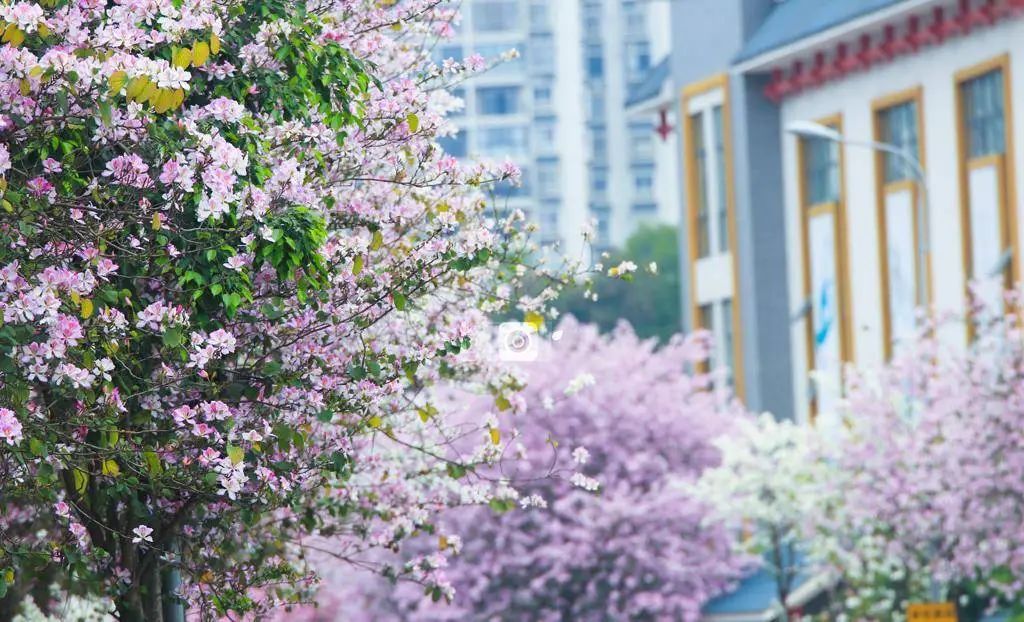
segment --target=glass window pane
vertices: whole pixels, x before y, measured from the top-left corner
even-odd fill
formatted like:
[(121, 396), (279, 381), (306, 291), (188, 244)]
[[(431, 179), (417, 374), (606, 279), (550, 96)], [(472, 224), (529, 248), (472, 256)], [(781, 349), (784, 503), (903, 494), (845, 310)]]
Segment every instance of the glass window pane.
[(839, 147), (836, 142), (825, 138), (803, 138), (803, 145), (805, 185), (808, 205), (839, 202)]
[(718, 253), (724, 253), (729, 252), (728, 222), (728, 210), (726, 186), (726, 164), (722, 113), (722, 106), (715, 106), (712, 111), (713, 119), (714, 142), (716, 154), (717, 192), (717, 213)]
[(477, 0), (473, 7), (473, 21), (475, 30), (479, 32), (490, 32), (519, 29), (519, 0)]
[[(881, 141), (899, 148), (916, 159), (920, 159), (919, 144), (917, 110), (916, 102), (911, 101), (891, 107), (880, 112)], [(887, 183), (904, 180), (912, 178), (913, 174), (911, 168), (904, 159), (893, 154), (883, 153), (884, 169), (884, 178)]]
[(504, 115), (513, 114), (521, 112), (520, 87), (510, 86), (502, 86), (500, 87), (483, 87), (478, 89), (476, 93), (477, 109), (479, 114)]
[(733, 325), (733, 307), (731, 299), (726, 299), (721, 302), (722, 308), (722, 341), (720, 351), (722, 353), (723, 365), (729, 369), (728, 377), (730, 386), (733, 384), (734, 348), (735, 347)]
[(695, 194), (697, 198), (696, 213), (696, 221), (697, 255), (699, 259), (710, 255), (710, 237), (709, 230), (710, 222), (708, 210), (707, 179), (708, 167), (703, 126), (703, 116), (699, 114), (691, 115), (689, 123), (693, 139), (694, 155), (697, 187)]
[(1000, 68), (967, 81), (961, 86), (965, 118), (964, 125), (968, 134), (967, 138), (969, 155), (973, 158), (1005, 153), (1005, 139), (1003, 95), (1003, 73)]

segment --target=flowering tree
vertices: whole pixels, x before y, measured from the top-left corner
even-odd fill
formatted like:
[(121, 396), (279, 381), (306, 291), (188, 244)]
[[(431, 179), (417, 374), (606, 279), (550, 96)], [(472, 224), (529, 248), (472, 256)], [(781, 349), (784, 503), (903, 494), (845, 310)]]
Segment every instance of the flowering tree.
[(705, 337), (675, 338), (659, 350), (653, 341), (641, 341), (625, 323), (605, 337), (595, 328), (567, 319), (559, 325), (560, 340), (541, 349), (539, 362), (521, 364), (520, 414), (497, 417), (515, 430), (496, 475), (516, 484), (516, 494), (491, 501), (491, 509), (455, 509), (441, 521), (444, 546), (461, 550), (455, 558), (441, 562), (457, 593), (453, 607), (431, 606), (390, 585), (361, 586), (340, 598), (349, 580), (343, 576), (325, 590), (323, 619), (369, 619), (386, 611), (389, 618), (433, 620), (500, 619), (513, 620), (698, 619), (702, 604), (728, 587), (744, 568), (745, 557), (731, 553), (726, 530), (705, 523), (705, 508), (690, 497), (687, 487), (705, 467), (716, 464), (719, 455), (710, 440), (730, 429), (742, 412), (727, 392), (713, 390), (710, 377), (684, 371), (707, 357)]
[(1021, 425), (1024, 412), (1024, 341), (1016, 314), (1003, 317), (975, 313), (980, 320), (969, 348), (948, 344), (937, 336), (947, 320), (926, 327), (920, 338), (880, 373), (854, 375), (848, 382), (848, 435), (833, 461), (848, 475), (843, 487), (844, 511), (819, 517), (818, 530), (831, 535), (824, 559), (843, 571), (852, 592), (844, 605), (852, 612), (879, 619), (898, 619), (906, 602), (946, 599), (958, 602), (966, 619), (975, 619), (990, 605), (1021, 602), (1024, 595), (1024, 545), (1019, 537), (1024, 527), (1024, 445), (1021, 441)]
[(777, 607), (785, 612), (799, 576), (808, 564), (809, 548), (821, 543), (814, 538), (812, 525), (816, 517), (828, 515), (840, 507), (841, 473), (828, 458), (820, 439), (812, 428), (789, 421), (780, 421), (766, 413), (755, 419), (743, 420), (732, 434), (715, 442), (722, 454), (721, 464), (706, 471), (695, 486), (695, 494), (711, 508), (710, 515), (725, 524), (733, 536), (735, 549), (761, 560), (762, 567), (772, 573), (776, 582)]
[[(828, 572), (842, 581), (829, 615), (875, 620), (903, 620), (908, 602), (955, 601), (965, 619), (979, 619), (985, 609), (1022, 603), (1024, 584), (1024, 549), (1018, 537), (1024, 527), (1024, 445), (1021, 441), (1021, 417), (1024, 412), (1024, 341), (1016, 315), (984, 317), (979, 308), (973, 317), (981, 318), (969, 348), (939, 338), (950, 318), (930, 321), (893, 362), (875, 371), (848, 370), (841, 429), (831, 431), (776, 421), (767, 416), (723, 444), (723, 466), (704, 476), (699, 488), (721, 517), (736, 516), (737, 543), (748, 550), (762, 552), (779, 573), (780, 597), (783, 601), (798, 570)], [(802, 555), (787, 558), (778, 553), (780, 544)]]
[[(369, 547), (394, 547), (470, 486), (485, 504), (493, 494), (488, 482), (452, 478), (495, 451), (451, 454), (446, 412), (422, 399), (423, 389), (438, 380), (468, 384), (507, 403), (513, 385), (482, 356), (466, 351), (519, 272), (504, 267), (519, 239), (513, 218), (496, 224), (478, 189), (492, 181), (515, 181), (514, 165), (460, 167), (434, 140), (453, 130), (443, 115), (454, 103), (441, 86), (485, 65), (478, 57), (431, 66), (425, 45), (450, 33), (456, 14), (441, 0), (158, 0), (139, 2), (43, 0), (0, 6), (0, 311), (0, 597), (61, 576), (79, 590), (110, 595), (122, 620), (160, 620), (163, 609), (184, 601), (200, 618), (259, 611), (300, 596), (311, 577), (300, 559), (307, 547), (331, 542), (338, 558)], [(415, 563), (409, 570), (437, 599), (449, 593)], [(525, 303), (536, 313), (549, 293)]]

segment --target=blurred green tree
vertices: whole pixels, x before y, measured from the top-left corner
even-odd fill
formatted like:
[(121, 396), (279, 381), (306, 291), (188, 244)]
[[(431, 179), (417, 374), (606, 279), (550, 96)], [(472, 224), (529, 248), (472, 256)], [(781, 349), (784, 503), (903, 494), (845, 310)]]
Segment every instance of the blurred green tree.
[[(640, 337), (657, 337), (663, 342), (681, 330), (681, 285), (679, 259), (679, 242), (677, 228), (666, 225), (645, 225), (638, 229), (627, 241), (624, 248), (612, 252), (610, 257), (602, 261), (605, 271), (625, 260), (634, 262), (638, 267), (631, 280), (597, 278), (590, 288), (598, 296), (596, 301), (586, 297), (587, 286), (583, 283), (574, 287), (567, 288), (555, 305), (561, 312), (571, 314), (583, 322), (596, 324), (603, 332), (610, 331), (621, 318), (627, 320)], [(654, 274), (650, 269), (652, 262), (657, 266)]]

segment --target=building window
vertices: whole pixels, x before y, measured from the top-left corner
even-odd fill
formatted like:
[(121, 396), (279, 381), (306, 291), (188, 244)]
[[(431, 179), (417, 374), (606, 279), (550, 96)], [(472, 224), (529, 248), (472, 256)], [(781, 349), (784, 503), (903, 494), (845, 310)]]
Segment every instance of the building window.
[(542, 160), (537, 162), (537, 186), (539, 194), (544, 197), (553, 197), (558, 196), (560, 188), (559, 179), (560, 168), (558, 160)]
[(590, 175), (590, 188), (592, 195), (596, 198), (602, 198), (607, 191), (608, 185), (608, 171), (604, 168), (592, 168)]
[[(978, 299), (988, 310), (1000, 313), (1005, 311), (1004, 291), (1020, 279), (1019, 252), (1017, 247), (1015, 193), (1015, 172), (1010, 168), (1013, 142), (1007, 134), (1007, 118), (1012, 119), (1006, 81), (1009, 77), (1009, 55), (1005, 55), (957, 73), (958, 93), (957, 104), (961, 127), (960, 176), (960, 199), (963, 234), (964, 273), (974, 282)], [(973, 324), (968, 334), (973, 337)]]
[(444, 63), (444, 61), (450, 59), (461, 62), (464, 57), (463, 49), (461, 45), (441, 45), (434, 48), (432, 56), (434, 63), (440, 65)]
[(585, 68), (588, 78), (593, 79), (600, 79), (604, 73), (604, 65), (603, 50), (601, 45), (593, 44), (588, 44), (585, 50)]
[[(487, 59), (489, 66), (487, 73), (487, 77), (521, 77), (525, 75), (526, 62), (531, 58), (523, 42), (510, 41), (506, 43), (489, 43), (475, 46), (475, 52)], [(504, 55), (508, 54), (512, 50), (518, 51), (518, 57), (513, 59), (501, 60)]]
[(839, 144), (835, 141), (825, 138), (804, 138), (803, 142), (804, 156), (804, 172), (808, 204), (810, 206), (837, 203), (840, 192), (839, 183)]
[(438, 138), (438, 143), (445, 153), (457, 158), (465, 158), (468, 153), (468, 135), (466, 130), (460, 130), (454, 136), (442, 137)]
[(969, 156), (974, 158), (1005, 153), (1005, 133), (1003, 85), (1003, 70), (994, 70), (964, 82), (961, 87), (964, 107), (965, 127), (968, 136)]
[(645, 16), (642, 8), (638, 3), (631, 1), (623, 2), (623, 11), (627, 34), (631, 36), (643, 36), (646, 32)]
[(632, 81), (640, 80), (645, 77), (645, 72), (649, 69), (651, 62), (650, 46), (648, 42), (644, 41), (626, 43), (626, 56), (627, 70)]
[(629, 127), (630, 137), (630, 141), (631, 159), (635, 161), (646, 162), (652, 161), (654, 156), (653, 130), (650, 124), (636, 124)]
[(534, 102), (535, 106), (545, 108), (550, 106), (552, 102), (552, 91), (550, 86), (546, 85), (534, 87), (533, 93), (534, 95)]
[(481, 155), (494, 158), (514, 158), (526, 155), (529, 147), (527, 128), (522, 126), (502, 126), (500, 127), (490, 127), (479, 129), (478, 134), (479, 139), (478, 150)]
[(531, 30), (542, 32), (549, 30), (550, 24), (547, 0), (534, 0), (530, 5), (530, 18)]
[(645, 202), (632, 205), (632, 210), (636, 215), (644, 217), (652, 217), (657, 215), (657, 203)]
[(692, 140), (692, 157), (694, 165), (694, 175), (692, 182), (696, 186), (690, 200), (696, 201), (697, 257), (703, 258), (715, 253), (729, 253), (727, 177), (727, 157), (725, 149), (722, 105), (716, 104), (690, 116), (689, 123)]
[(516, 86), (502, 86), (498, 87), (481, 87), (476, 92), (477, 108), (478, 114), (489, 115), (509, 115), (521, 112), (521, 88)]
[(549, 150), (553, 149), (556, 139), (556, 121), (555, 117), (542, 117), (534, 119), (534, 127), (536, 139), (535, 145), (537, 149), (545, 150)]
[[(836, 141), (814, 138), (803, 138), (799, 144), (799, 159), (804, 163), (798, 174), (802, 174), (803, 202), (801, 206), (804, 256), (805, 292), (810, 309), (806, 322), (806, 338), (809, 344), (808, 371), (815, 371), (811, 395), (811, 416), (833, 412), (842, 392), (842, 364), (852, 360), (852, 339), (849, 312), (849, 283), (845, 259), (845, 213), (841, 198), (841, 179), (840, 152)], [(840, 121), (836, 119), (826, 124), (841, 132)]]
[(478, 0), (473, 5), (473, 22), (476, 32), (493, 32), (519, 29), (519, 0)]
[(584, 5), (582, 10), (583, 16), (583, 28), (584, 36), (600, 37), (601, 21), (601, 4), (591, 3)]
[(606, 110), (606, 101), (604, 93), (599, 89), (590, 88), (589, 107), (590, 119), (595, 120), (603, 120)]
[(605, 161), (607, 149), (607, 134), (606, 129), (602, 126), (593, 126), (590, 131), (591, 145), (591, 155), (594, 160), (601, 162)]
[[(917, 333), (916, 308), (927, 303), (926, 266), (921, 264), (919, 249), (919, 210), (920, 192), (913, 169), (903, 157), (879, 151), (876, 170), (877, 178), (880, 285), (882, 290), (882, 321), (883, 345), (886, 358), (891, 358), (899, 345), (911, 341)], [(922, 162), (919, 131), (920, 89), (914, 89), (908, 93), (884, 98), (882, 106), (876, 105), (875, 134), (877, 140), (895, 146), (918, 162)]]
[[(878, 114), (880, 138), (882, 142), (895, 146), (915, 159), (919, 160), (918, 114), (916, 101), (912, 100), (883, 109)], [(910, 167), (903, 158), (891, 153), (883, 153), (884, 179), (886, 183), (912, 179), (913, 173)]]
[(729, 106), (728, 77), (722, 73), (683, 88), (682, 110), (685, 114), (681, 123), (684, 145), (683, 163), (685, 172), (686, 228), (688, 235), (687, 251), (690, 270), (688, 294), (693, 325), (710, 330), (715, 340), (709, 367), (728, 370), (721, 380), (733, 385), (737, 395), (743, 396), (742, 376), (741, 336), (733, 331), (733, 314), (740, 302), (736, 284), (738, 280), (738, 260), (722, 261), (733, 249), (730, 244), (729, 227), (732, 217), (731, 194), (727, 191), (730, 178), (730, 146), (728, 140), (728, 116)]
[(632, 173), (633, 179), (633, 190), (636, 198), (644, 199), (652, 197), (654, 193), (654, 175), (655, 171), (653, 166), (643, 166), (639, 167), (633, 167)]
[(536, 74), (553, 75), (555, 72), (555, 60), (556, 56), (555, 45), (553, 37), (549, 35), (544, 35), (535, 37), (531, 39), (531, 48), (530, 65), (531, 71)]
[(699, 113), (691, 116), (689, 122), (693, 145), (692, 155), (696, 172), (693, 182), (697, 185), (690, 197), (695, 201), (696, 223), (696, 250), (698, 259), (710, 256), (711, 244), (711, 234), (708, 199), (708, 153), (706, 146), (704, 114)]
[(734, 333), (733, 303), (731, 299), (725, 299), (721, 301), (722, 324), (721, 325), (721, 358), (723, 365), (730, 370), (729, 377), (729, 385), (734, 384), (732, 379), (733, 355), (735, 346)]

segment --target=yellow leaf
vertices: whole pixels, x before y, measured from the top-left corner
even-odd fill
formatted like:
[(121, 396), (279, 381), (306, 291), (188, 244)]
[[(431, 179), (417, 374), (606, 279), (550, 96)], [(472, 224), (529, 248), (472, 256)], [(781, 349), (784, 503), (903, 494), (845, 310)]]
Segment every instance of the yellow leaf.
[(162, 221), (159, 213), (154, 213), (152, 219), (151, 224), (151, 228), (155, 231), (160, 230), (162, 225)]
[(10, 43), (12, 46), (17, 47), (21, 45), (25, 39), (25, 35), (15, 24), (9, 24), (4, 31), (1, 41), (6, 43)]
[(27, 79), (21, 79), (19, 86), (19, 90), (23, 96), (28, 96), (31, 92), (31, 82)]
[(162, 113), (167, 112), (172, 106), (175, 96), (173, 90), (162, 89), (158, 89), (158, 94), (151, 101), (157, 113)]
[(369, 419), (368, 423), (371, 427), (375, 429), (379, 429), (382, 425), (382, 421), (381, 417), (375, 415)]
[(491, 441), (495, 445), (499, 445), (501, 440), (501, 436), (500, 431), (496, 428), (491, 428), (489, 431)]
[(89, 318), (93, 314), (94, 308), (93, 302), (89, 299), (82, 298), (80, 302), (81, 316), (84, 319)]
[(179, 68), (187, 68), (192, 60), (192, 51), (186, 48), (182, 48), (173, 53), (172, 65)]
[(508, 411), (511, 407), (511, 402), (504, 396), (500, 395), (495, 398), (495, 404), (499, 411)]
[(219, 38), (216, 34), (212, 34), (210, 40), (210, 49), (213, 54), (219, 54), (221, 47), (221, 43)]
[(407, 122), (410, 132), (414, 133), (418, 131), (420, 121), (418, 115), (411, 113), (407, 117)]
[(15, 579), (15, 573), (13, 569), (7, 569), (4, 574), (4, 581), (9, 585), (13, 584)]
[(76, 304), (79, 304), (81, 299), (80, 295), (76, 292), (72, 291), (70, 295), (71, 300)]
[(111, 94), (116, 94), (120, 92), (124, 85), (127, 79), (127, 74), (123, 71), (116, 71), (109, 77), (108, 81)]
[(229, 458), (233, 465), (236, 465), (243, 461), (244, 455), (244, 451), (241, 447), (229, 445), (227, 449), (227, 453)]
[(13, 213), (13, 205), (8, 200), (4, 199), (0, 204), (1, 206), (2, 204), (3, 209), (9, 213)]
[(84, 495), (86, 492), (89, 478), (88, 473), (83, 470), (78, 468), (74, 468), (73, 471), (74, 486), (76, 491), (79, 495)]
[(210, 55), (210, 46), (204, 41), (198, 41), (193, 44), (191, 55), (192, 53), (192, 62), (193, 66), (198, 67), (203, 66)]
[(155, 100), (161, 90), (155, 82), (149, 82), (143, 91), (138, 97), (138, 101), (143, 102), (149, 102), (155, 106)]
[(41, 37), (48, 37), (51, 32), (48, 27), (44, 24), (39, 24), (37, 27), (37, 31)]
[(372, 250), (376, 250), (380, 249), (383, 244), (383, 237), (382, 233), (378, 230), (373, 233), (372, 239), (370, 247)]
[(43, 74), (44, 70), (40, 65), (35, 65), (29, 72), (29, 77), (38, 77)]
[(102, 463), (102, 474), (108, 476), (116, 477), (120, 475), (120, 470), (119, 466), (115, 460), (109, 459), (105, 459)]
[(361, 254), (354, 259), (354, 263), (353, 267), (352, 272), (354, 276), (358, 276), (362, 272), (364, 265), (364, 259)]
[(439, 550), (443, 551), (447, 549), (449, 545), (449, 542), (447, 537), (442, 534), (439, 538)]
[(533, 327), (538, 333), (543, 328), (544, 322), (544, 317), (539, 313), (532, 311), (525, 313), (524, 323), (525, 323)]
[(175, 109), (181, 106), (184, 100), (185, 96), (185, 91), (181, 88), (173, 90), (174, 96), (171, 108)]
[(132, 101), (136, 101), (150, 83), (149, 77), (142, 75), (134, 78), (129, 82), (126, 93), (127, 98)]

